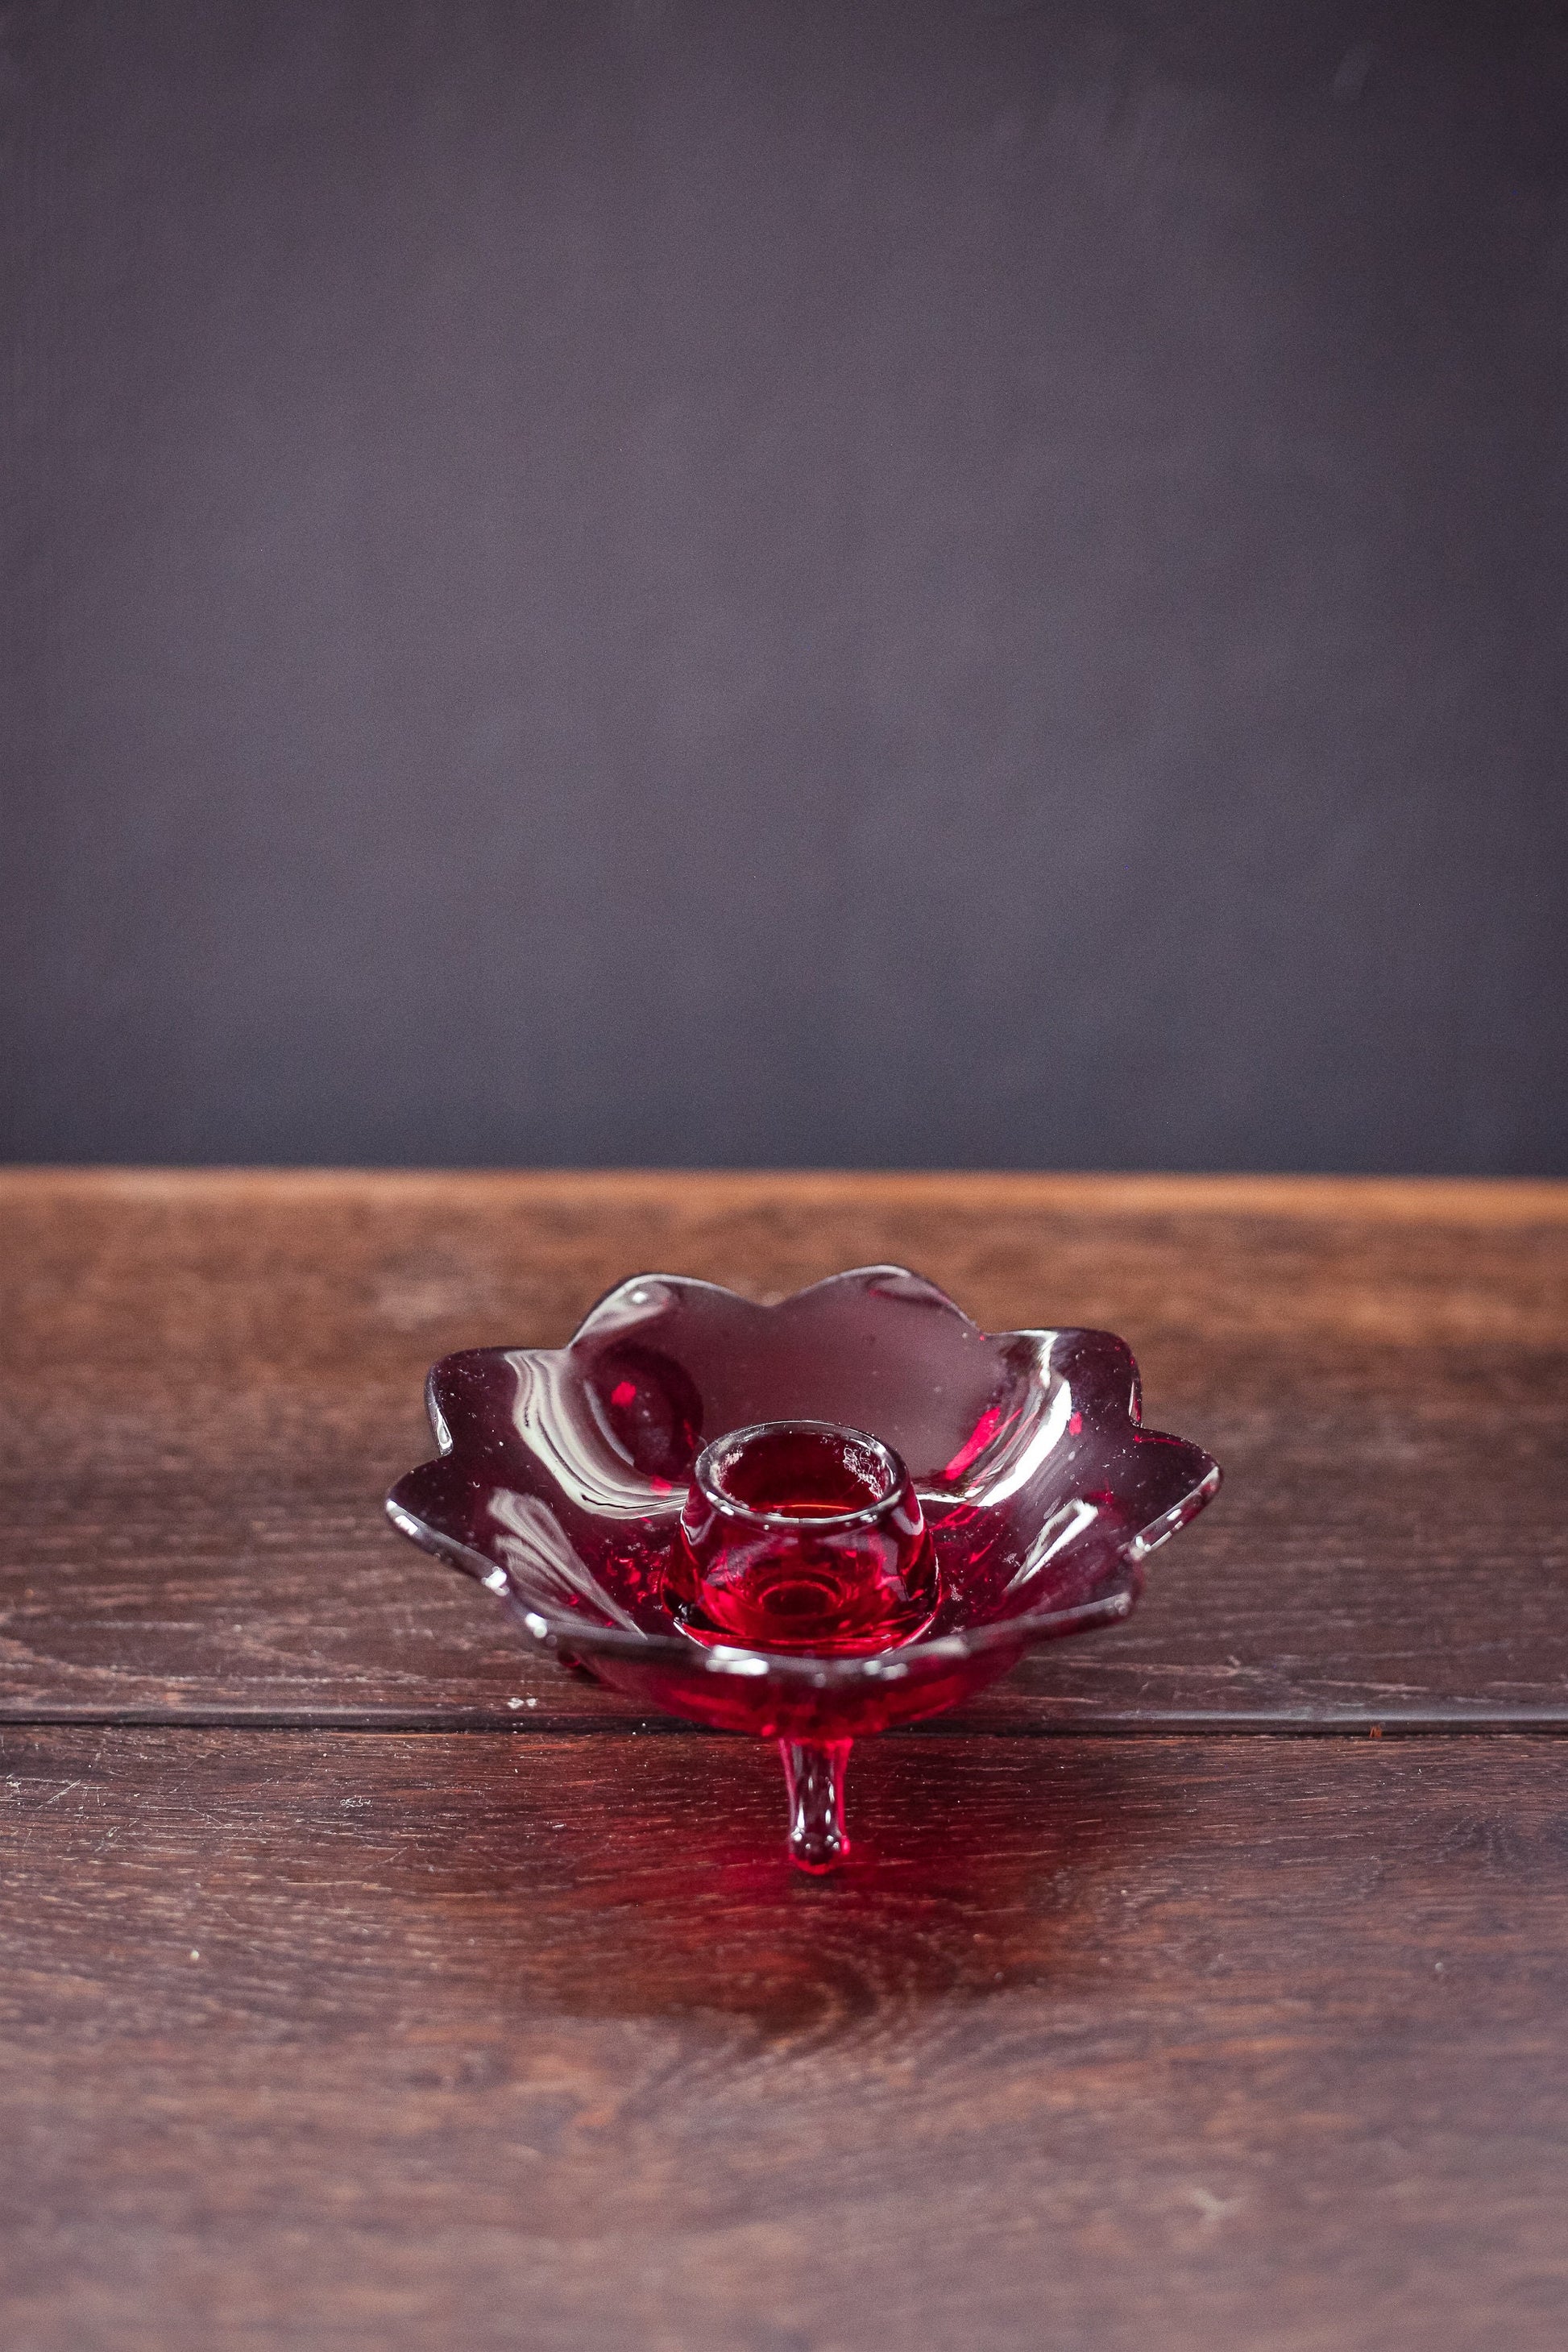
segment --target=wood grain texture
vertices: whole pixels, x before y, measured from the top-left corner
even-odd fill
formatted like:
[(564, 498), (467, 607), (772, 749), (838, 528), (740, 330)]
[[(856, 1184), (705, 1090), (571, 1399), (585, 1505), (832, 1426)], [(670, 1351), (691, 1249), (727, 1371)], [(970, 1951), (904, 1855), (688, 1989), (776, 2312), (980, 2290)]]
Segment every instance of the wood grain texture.
[(1122, 1330), (1142, 1361), (1148, 1416), (1215, 1451), (1228, 1474), (1221, 1501), (1158, 1559), (1143, 1609), (1126, 1631), (1043, 1653), (961, 1720), (1000, 1728), (1568, 1722), (1568, 1185), (1271, 1179), (14, 1171), (0, 1177), (0, 1715), (22, 1718), (500, 1724), (518, 1712), (561, 1726), (622, 1719), (620, 1706), (529, 1664), (484, 1596), (399, 1543), (380, 1517), (384, 1485), (429, 1447), (419, 1396), (426, 1364), (453, 1347), (497, 1341), (560, 1342), (592, 1299), (629, 1269), (662, 1265), (770, 1297), (845, 1265), (893, 1257), (931, 1275), (988, 1327), (1078, 1321)]
[(1556, 2352), (1568, 2286), (1568, 1833), (1559, 1745), (1548, 1739), (886, 1739), (856, 1762), (858, 1857), (840, 1882), (805, 1883), (783, 1863), (776, 1760), (754, 1743), (682, 1738), (9, 1729), (1, 1739), (7, 1901), (0, 1925), (0, 2285), (15, 2352), (182, 2352), (254, 2345), (553, 2352), (1033, 2352), (1048, 2344), (1114, 2352)]

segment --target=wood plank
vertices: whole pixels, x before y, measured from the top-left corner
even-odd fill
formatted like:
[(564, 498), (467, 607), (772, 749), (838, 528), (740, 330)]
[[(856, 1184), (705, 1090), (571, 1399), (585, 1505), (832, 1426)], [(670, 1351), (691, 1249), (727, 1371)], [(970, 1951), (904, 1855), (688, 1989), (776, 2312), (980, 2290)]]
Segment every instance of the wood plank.
[(869, 1744), (853, 1770), (858, 1853), (840, 1881), (804, 1882), (783, 1864), (775, 1760), (752, 1743), (689, 1738), (11, 1730), (1, 1740), (8, 1902), (0, 1923), (0, 2277), (10, 2343), (31, 2352), (177, 2352), (229, 2344), (715, 2352), (1035, 2351), (1043, 2344), (1160, 2352), (1556, 2351), (1568, 2282), (1568, 1900), (1561, 1748), (1552, 1739), (905, 1739)]
[(384, 1529), (378, 1507), (388, 1478), (427, 1449), (419, 1394), (426, 1363), (450, 1348), (504, 1339), (557, 1343), (604, 1287), (643, 1265), (700, 1273), (765, 1297), (845, 1265), (891, 1256), (921, 1267), (988, 1325), (1084, 1321), (1121, 1329), (1142, 1358), (1150, 1418), (1210, 1447), (1228, 1473), (1221, 1501), (1156, 1561), (1148, 1600), (1126, 1631), (1043, 1653), (963, 1719), (999, 1727), (1568, 1721), (1568, 1185), (1298, 1179), (19, 1171), (0, 1175), (0, 1714), (17, 1718), (503, 1723), (516, 1710), (565, 1724), (621, 1717), (619, 1706), (529, 1664), (485, 1596), (425, 1560)]

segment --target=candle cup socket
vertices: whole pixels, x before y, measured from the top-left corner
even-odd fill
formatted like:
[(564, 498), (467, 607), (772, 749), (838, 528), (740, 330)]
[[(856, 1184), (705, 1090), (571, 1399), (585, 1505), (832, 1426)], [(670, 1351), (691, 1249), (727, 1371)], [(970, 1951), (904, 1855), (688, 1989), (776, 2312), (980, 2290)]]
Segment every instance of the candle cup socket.
[(667, 1593), (678, 1622), (695, 1640), (784, 1653), (847, 1657), (910, 1642), (931, 1623), (938, 1600), (935, 1555), (918, 1497), (903, 1462), (869, 1433), (824, 1422), (779, 1421), (741, 1429), (715, 1440), (700, 1454), (667, 1573)]

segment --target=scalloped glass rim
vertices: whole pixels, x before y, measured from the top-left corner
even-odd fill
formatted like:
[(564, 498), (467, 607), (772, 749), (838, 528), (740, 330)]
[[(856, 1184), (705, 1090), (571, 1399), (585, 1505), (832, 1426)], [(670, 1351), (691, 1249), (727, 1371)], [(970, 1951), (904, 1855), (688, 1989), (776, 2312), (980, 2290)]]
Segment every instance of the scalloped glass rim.
[[(1097, 1346), (1121, 1374), (1119, 1414), (1110, 1414), (1135, 1433), (1137, 1444), (1180, 1449), (1192, 1472), (1182, 1490), (1147, 1520), (1118, 1536), (1092, 1588), (1068, 1604), (973, 1622), (894, 1650), (861, 1656), (826, 1658), (726, 1646), (700, 1647), (673, 1627), (667, 1633), (599, 1622), (516, 1591), (508, 1567), (410, 1503), (433, 1462), (397, 1481), (385, 1504), (392, 1523), (413, 1541), (505, 1599), (523, 1632), (538, 1645), (569, 1654), (693, 1673), (755, 1678), (762, 1673), (803, 1693), (922, 1679), (921, 1669), (1010, 1651), (1124, 1620), (1142, 1591), (1143, 1564), (1156, 1549), (1195, 1516), (1220, 1488), (1220, 1466), (1198, 1447), (1142, 1426), (1138, 1373), (1130, 1349), (1114, 1334), (1073, 1326), (984, 1335), (939, 1287), (900, 1265), (882, 1264), (847, 1270), (764, 1306), (697, 1277), (647, 1274), (626, 1277), (595, 1304), (563, 1349), (468, 1349), (434, 1365), (426, 1381), (427, 1409), (440, 1448), (437, 1464), (461, 1464), (463, 1423), (453, 1425), (441, 1391), (452, 1368), (484, 1359), (563, 1369), (608, 1325), (619, 1328), (625, 1302), (643, 1292), (673, 1295), (684, 1307), (708, 1300), (770, 1318), (851, 1288), (889, 1296), (892, 1288), (943, 1313), (995, 1350), (1026, 1356), (1043, 1388), (1066, 1353)], [(921, 1502), (938, 1512), (972, 1490), (933, 1479), (910, 1460)], [(679, 1488), (650, 1503), (649, 1517), (676, 1523), (683, 1496)], [(858, 1424), (877, 1432), (874, 1415), (863, 1412)]]

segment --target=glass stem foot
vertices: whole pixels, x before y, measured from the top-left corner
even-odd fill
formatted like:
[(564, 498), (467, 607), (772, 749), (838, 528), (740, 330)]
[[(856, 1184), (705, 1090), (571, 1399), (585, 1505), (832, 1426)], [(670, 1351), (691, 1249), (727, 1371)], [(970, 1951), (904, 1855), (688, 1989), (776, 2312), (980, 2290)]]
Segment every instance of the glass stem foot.
[(852, 1744), (848, 1739), (816, 1742), (779, 1741), (787, 1783), (789, 1808), (789, 1853), (796, 1866), (816, 1875), (831, 1871), (849, 1853), (850, 1843), (843, 1821), (843, 1784)]

